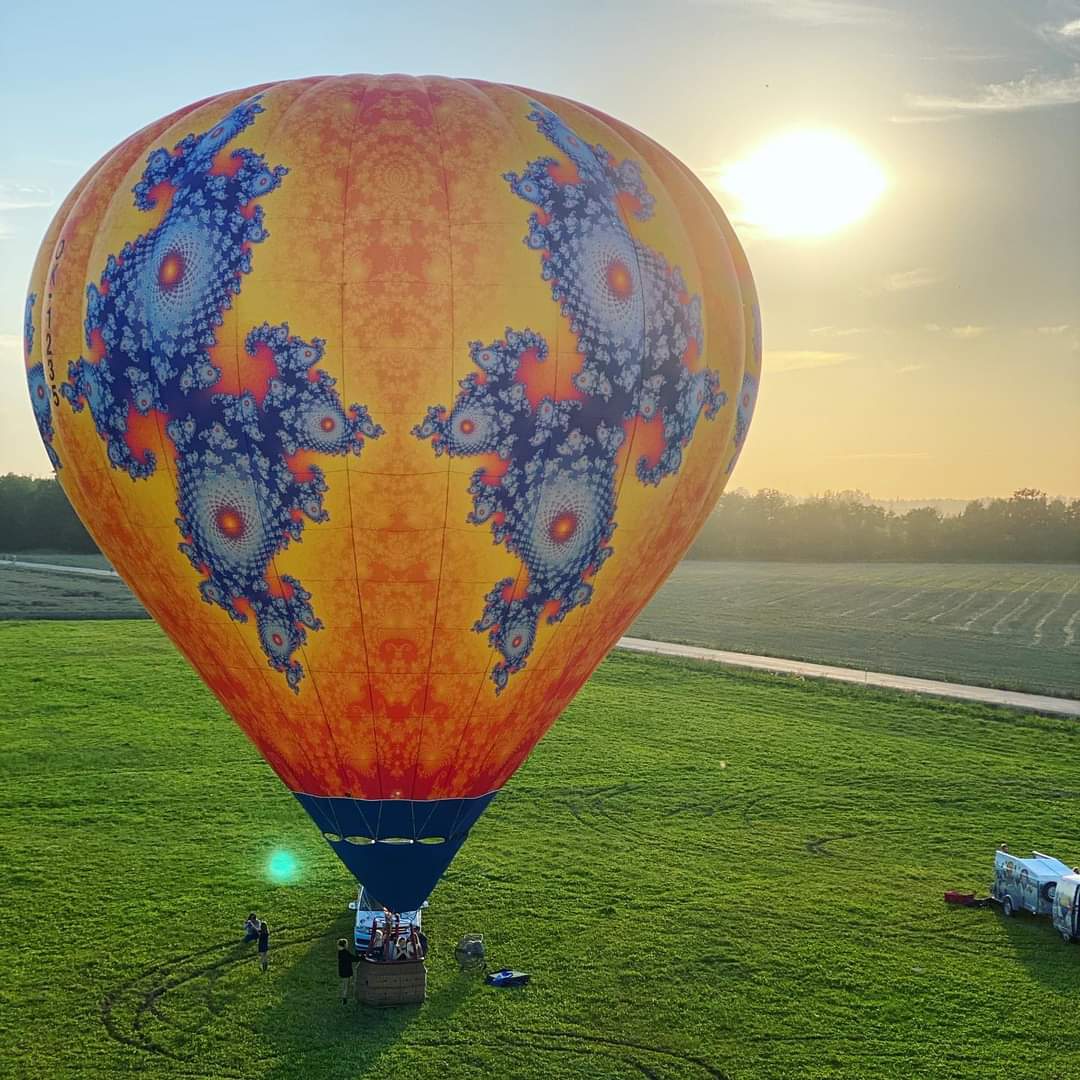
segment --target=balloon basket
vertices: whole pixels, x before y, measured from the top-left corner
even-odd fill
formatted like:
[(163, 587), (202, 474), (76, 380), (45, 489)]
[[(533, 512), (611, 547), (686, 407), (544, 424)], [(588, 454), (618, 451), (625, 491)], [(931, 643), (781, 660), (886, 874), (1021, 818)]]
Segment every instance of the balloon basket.
[(403, 961), (376, 961), (366, 957), (361, 959), (358, 972), (359, 980), (357, 994), (361, 1003), (376, 1006), (388, 1006), (421, 1003), (426, 999), (427, 966), (423, 960)]

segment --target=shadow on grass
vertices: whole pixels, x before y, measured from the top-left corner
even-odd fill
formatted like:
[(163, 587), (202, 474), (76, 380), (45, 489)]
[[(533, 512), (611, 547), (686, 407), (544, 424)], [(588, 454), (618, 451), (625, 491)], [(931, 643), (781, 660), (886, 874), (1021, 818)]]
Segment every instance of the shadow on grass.
[(1030, 976), (1043, 986), (1063, 995), (1074, 997), (1080, 987), (1080, 970), (1078, 966), (1080, 947), (1075, 943), (1066, 943), (1054, 927), (1050, 918), (1045, 916), (1035, 917), (1023, 911), (1009, 918), (999, 914), (1007, 938), (1015, 955)]
[(447, 1022), (470, 994), (482, 985), (472, 976), (458, 975), (442, 986), (429, 987), (428, 1000), (423, 1004), (379, 1008), (362, 1005), (354, 1000), (341, 1004), (336, 966), (337, 938), (351, 938), (351, 919), (337, 919), (299, 955), (291, 956), (287, 972), (277, 981), (277, 1004), (258, 1016), (256, 1033), (273, 1065), (263, 1075), (269, 1080), (292, 1080), (315, 1076), (322, 1080), (353, 1080), (357, 1077), (385, 1075), (379, 1059), (407, 1039), (411, 1030), (422, 1025), (425, 1034), (447, 1030)]

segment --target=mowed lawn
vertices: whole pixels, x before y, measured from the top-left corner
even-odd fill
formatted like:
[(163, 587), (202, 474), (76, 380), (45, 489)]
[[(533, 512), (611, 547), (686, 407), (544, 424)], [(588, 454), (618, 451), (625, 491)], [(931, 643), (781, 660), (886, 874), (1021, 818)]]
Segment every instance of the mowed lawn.
[[(4, 809), (0, 824), (0, 1076), (21, 1078), (210, 1077), (276, 1080), (488, 1080), (492, 1077), (770, 1080), (787, 1077), (1073, 1078), (1080, 1074), (1080, 946), (1066, 946), (1045, 921), (944, 905), (945, 888), (985, 889), (998, 841), (1080, 862), (1080, 725), (1002, 710), (621, 654), (608, 660), (487, 812), (435, 893), (425, 919), (432, 944), (428, 1003), (385, 1011), (338, 1004), (334, 941), (350, 927), (351, 880), (302, 811), (151, 622), (1, 623), (0, 780)], [(463, 932), (483, 932), (492, 964), (520, 966), (534, 976), (524, 991), (498, 991), (455, 969), (452, 946)], [(242, 919), (254, 907), (273, 927), (269, 974), (238, 941)], [(295, 881), (273, 884), (265, 864), (278, 848), (299, 860)]]
[(966, 683), (1080, 698), (1080, 566), (1029, 564), (817, 564), (684, 561), (627, 632), (640, 637)]

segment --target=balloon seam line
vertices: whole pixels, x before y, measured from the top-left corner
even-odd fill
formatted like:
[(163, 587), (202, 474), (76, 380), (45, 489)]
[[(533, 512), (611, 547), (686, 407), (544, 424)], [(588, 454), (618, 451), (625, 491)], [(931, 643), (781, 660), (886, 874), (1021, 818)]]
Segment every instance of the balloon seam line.
[[(356, 547), (356, 530), (352, 518), (353, 503), (350, 471), (346, 458), (345, 479), (347, 496), (349, 500), (349, 517), (353, 557), (352, 564), (354, 585), (356, 592), (365, 664), (364, 676), (371, 718), (371, 735), (375, 758), (376, 788), (383, 794), (382, 769), (378, 746), (378, 737), (370, 657), (367, 640), (367, 625), (364, 617), (362, 592), (360, 586)], [(353, 119), (349, 142), (344, 185), (342, 222), (341, 281), (339, 298), (340, 308), (343, 392), (346, 388), (345, 345), (345, 245), (349, 214), (349, 196), (353, 155), (362, 112), (370, 86), (370, 82), (365, 82), (356, 105), (356, 113)], [(349, 396), (343, 393), (343, 405)]]
[[(424, 699), (409, 790), (411, 799), (415, 797), (417, 777), (425, 727), (424, 719), (430, 704), (432, 671), (442, 585), (442, 574), (445, 561), (450, 496), (451, 468), (451, 458), (447, 454), (446, 471), (447, 479), (438, 574), (427, 670), (424, 686)], [(446, 209), (446, 227), (448, 248), (449, 304), (450, 310), (450, 401), (454, 397), (453, 356), (455, 345), (453, 247), (453, 229), (448, 181), (446, 172), (445, 151), (441, 132), (428, 85), (422, 76), (419, 81), (424, 91), (435, 132), (435, 143), (439, 153), (440, 169)]]
[[(489, 643), (488, 665), (478, 687), (469, 715), (466, 719), (459, 742), (451, 762), (450, 775), (452, 775), (465, 742), (465, 738), (472, 724), (477, 703), (487, 684), (492, 666), (495, 661), (496, 649), (494, 643)], [(473, 87), (481, 96), (486, 99), (501, 117), (517, 145), (522, 157), (527, 161), (529, 156), (520, 132), (511, 117), (493, 95), (488, 92), (488, 84), (483, 87)], [(524, 559), (519, 559), (519, 566), (515, 580), (515, 594), (526, 571)], [(554, 352), (556, 386), (553, 399), (557, 390), (558, 360), (558, 344), (556, 340)], [(486, 761), (495, 745), (495, 740), (491, 739), (487, 753), (482, 761)], [(536, 510), (534, 506), (531, 521), (535, 520)], [(518, 90), (521, 96), (529, 100), (524, 93)], [(549, 459), (550, 451), (548, 451), (545, 461)], [(558, 321), (556, 327), (558, 331)]]

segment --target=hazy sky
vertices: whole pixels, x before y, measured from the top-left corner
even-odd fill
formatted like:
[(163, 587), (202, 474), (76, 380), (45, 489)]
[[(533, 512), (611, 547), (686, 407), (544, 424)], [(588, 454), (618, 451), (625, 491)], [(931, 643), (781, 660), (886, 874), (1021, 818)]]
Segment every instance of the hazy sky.
[[(244, 85), (313, 74), (396, 71), (470, 76), (531, 86), (588, 102), (629, 122), (671, 149), (713, 186), (747, 249), (761, 297), (766, 355), (759, 409), (733, 483), (800, 493), (858, 487), (880, 497), (959, 497), (1003, 494), (1024, 485), (1080, 496), (1080, 0), (666, 0), (650, 3), (547, 0), (545, 4), (314, 0), (235, 5), (197, 0), (171, 5), (6, 0), (0, 20), (0, 471), (49, 472), (28, 405), (20, 352), (25, 287), (40, 238), (58, 202), (91, 162), (133, 130), (187, 102)], [(730, 191), (731, 167), (782, 133), (823, 129), (846, 136), (885, 177), (885, 191), (865, 218), (820, 236), (779, 235), (745, 220), (751, 211)], [(781, 201), (805, 162), (777, 171)]]

